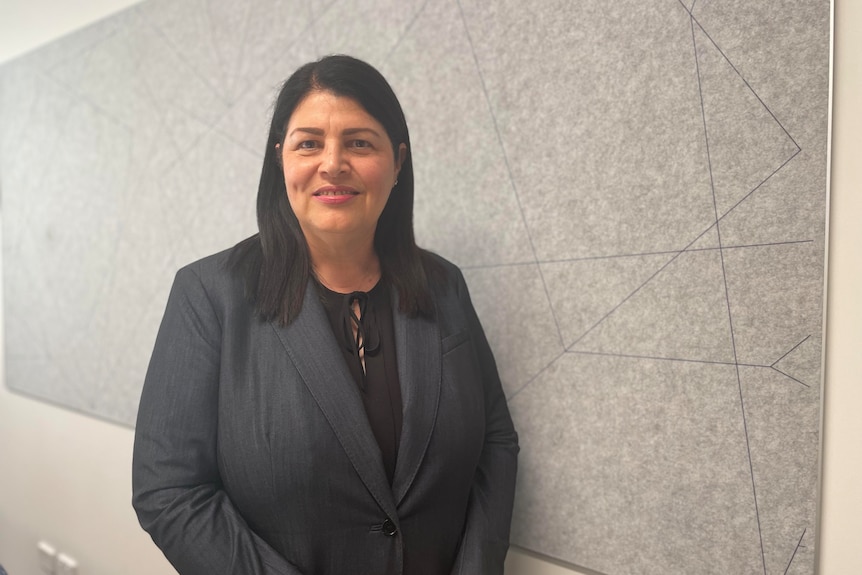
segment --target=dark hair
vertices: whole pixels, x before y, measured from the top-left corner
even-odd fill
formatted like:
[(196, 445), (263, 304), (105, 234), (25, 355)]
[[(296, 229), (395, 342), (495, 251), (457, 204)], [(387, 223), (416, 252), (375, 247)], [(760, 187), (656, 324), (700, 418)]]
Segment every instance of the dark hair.
[(298, 315), (312, 271), (308, 247), (298, 221), (288, 201), (279, 151), (284, 142), (288, 122), (294, 110), (306, 95), (314, 91), (325, 91), (355, 100), (385, 128), (397, 160), (401, 143), (405, 144), (407, 151), (393, 189), (378, 221), (374, 241), (375, 250), (380, 260), (382, 276), (399, 294), (399, 311), (412, 315), (433, 316), (434, 305), (430, 294), (429, 275), (436, 277), (440, 265), (415, 244), (412, 216), (413, 208), (414, 178), (408, 129), (402, 109), (390, 85), (374, 67), (360, 60), (344, 55), (333, 55), (303, 65), (285, 81), (276, 100), (266, 146), (257, 198), (257, 216), (259, 233), (237, 244), (232, 251), (228, 265), (244, 277), (247, 296), (254, 302), (260, 317), (287, 325)]

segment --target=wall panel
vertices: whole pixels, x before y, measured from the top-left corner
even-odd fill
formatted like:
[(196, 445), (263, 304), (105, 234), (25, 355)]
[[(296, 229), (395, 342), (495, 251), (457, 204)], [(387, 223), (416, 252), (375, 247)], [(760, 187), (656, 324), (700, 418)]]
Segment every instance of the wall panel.
[(523, 445), (513, 540), (520, 546), (601, 573), (813, 573), (816, 542), (828, 114), (829, 2), (686, 0), (527, 3), (462, 0), (327, 2), (188, 0), (178, 2), (150, 0), (0, 67), (0, 184), (2, 188), (7, 383), (14, 390), (106, 419), (132, 425), (141, 382), (173, 273), (182, 264), (226, 247), (253, 232), (255, 189), (274, 89), (297, 65), (323, 54), (343, 51), (367, 59), (385, 72), (402, 100), (411, 126), (417, 177), (416, 233), (422, 244), (461, 264), (496, 354)]

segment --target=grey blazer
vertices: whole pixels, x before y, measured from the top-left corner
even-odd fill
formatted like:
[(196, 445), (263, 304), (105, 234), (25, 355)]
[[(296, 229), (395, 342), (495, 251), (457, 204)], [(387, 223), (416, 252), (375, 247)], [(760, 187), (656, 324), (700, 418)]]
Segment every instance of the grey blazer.
[(153, 352), (141, 399), (134, 442), (133, 501), (140, 522), (181, 575), (383, 575), (502, 574), (507, 549), (515, 482), (518, 444), (492, 355), (459, 269), (441, 259), (449, 277), (445, 288), (435, 290), (436, 320), (409, 317), (394, 310), (396, 350), (403, 405), (403, 427), (393, 485), (389, 482), (357, 388), (336, 345), (324, 309), (309, 285), (301, 313), (288, 328), (260, 320), (244, 296), (242, 281), (226, 270), (227, 251), (186, 266), (177, 273)]

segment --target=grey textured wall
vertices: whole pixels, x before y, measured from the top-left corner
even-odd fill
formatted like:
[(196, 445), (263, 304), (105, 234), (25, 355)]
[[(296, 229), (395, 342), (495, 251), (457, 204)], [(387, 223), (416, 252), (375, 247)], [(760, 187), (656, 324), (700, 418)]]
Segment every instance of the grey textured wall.
[(150, 0), (0, 68), (0, 184), (2, 192), (7, 383), (15, 390), (121, 423), (132, 424), (142, 378), (174, 271), (183, 264), (231, 245), (254, 231), (254, 197), (273, 90), (296, 66), (325, 53), (346, 52), (368, 60), (387, 74), (403, 103), (411, 126), (417, 181), (416, 226), (420, 242), (462, 265), (496, 354), (523, 445), (513, 542), (543, 554), (606, 574), (732, 573), (807, 574), (814, 572), (819, 436), (828, 113), (829, 1), (623, 0), (615, 2), (431, 0), (298, 1)]

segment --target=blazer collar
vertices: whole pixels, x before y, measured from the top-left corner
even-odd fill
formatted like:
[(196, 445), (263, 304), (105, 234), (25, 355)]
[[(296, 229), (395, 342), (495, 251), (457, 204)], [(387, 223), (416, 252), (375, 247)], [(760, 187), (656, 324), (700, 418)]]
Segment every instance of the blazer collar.
[(402, 431), (393, 483), (391, 488), (387, 480), (379, 448), (371, 430), (358, 388), (349, 372), (332, 333), (326, 314), (311, 280), (307, 286), (302, 308), (297, 318), (287, 328), (271, 322), (287, 353), (333, 430), (364, 484), (383, 510), (391, 518), (397, 517), (396, 508), (412, 485), (425, 454), (436, 419), (441, 385), (441, 354), (439, 330), (435, 322), (420, 318), (411, 318), (397, 311), (398, 295), (393, 289), (393, 316), (398, 372), (401, 389), (403, 416)]

